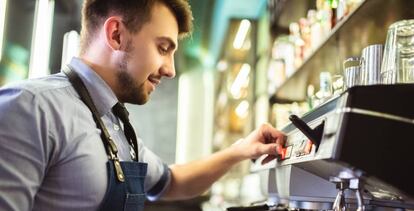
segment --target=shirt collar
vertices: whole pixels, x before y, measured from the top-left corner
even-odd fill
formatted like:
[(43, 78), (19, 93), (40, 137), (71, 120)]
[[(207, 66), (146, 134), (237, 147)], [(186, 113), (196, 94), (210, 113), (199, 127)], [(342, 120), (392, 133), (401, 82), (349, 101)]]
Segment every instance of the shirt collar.
[(74, 70), (78, 74), (82, 81), (85, 85), (94, 103), (101, 117), (110, 112), (112, 108), (118, 101), (117, 97), (107, 83), (93, 70), (79, 58), (73, 57), (70, 63), (71, 67), (73, 67), (73, 72)]

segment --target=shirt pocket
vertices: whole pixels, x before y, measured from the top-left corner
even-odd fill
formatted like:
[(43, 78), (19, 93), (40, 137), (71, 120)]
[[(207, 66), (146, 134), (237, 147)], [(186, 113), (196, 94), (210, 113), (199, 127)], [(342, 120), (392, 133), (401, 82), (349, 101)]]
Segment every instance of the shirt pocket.
[(124, 211), (143, 211), (144, 205), (146, 198), (145, 194), (133, 194), (127, 193), (125, 202), (124, 207)]

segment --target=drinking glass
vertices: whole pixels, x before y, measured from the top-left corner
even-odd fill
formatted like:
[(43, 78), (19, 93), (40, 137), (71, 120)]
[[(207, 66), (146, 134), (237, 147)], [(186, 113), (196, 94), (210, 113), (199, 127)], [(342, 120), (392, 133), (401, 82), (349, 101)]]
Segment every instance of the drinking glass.
[(336, 95), (334, 96), (341, 94), (344, 90), (344, 79), (343, 75), (336, 75), (332, 76), (332, 85), (333, 95)]
[(361, 85), (361, 73), (360, 68), (361, 70), (360, 62), (360, 58), (358, 57), (349, 57), (351, 58), (347, 58), (343, 63), (344, 73), (345, 84), (347, 88), (350, 88), (357, 85)]
[(381, 82), (384, 84), (407, 83), (414, 83), (414, 19), (409, 20), (404, 20), (393, 23), (389, 28), (387, 34), (381, 71)]
[(375, 45), (370, 45), (366, 47), (362, 50), (361, 57), (361, 80), (361, 85), (371, 85), (380, 84), (381, 82), (381, 77), (380, 75), (382, 59), (383, 59), (383, 45), (381, 44), (373, 44)]

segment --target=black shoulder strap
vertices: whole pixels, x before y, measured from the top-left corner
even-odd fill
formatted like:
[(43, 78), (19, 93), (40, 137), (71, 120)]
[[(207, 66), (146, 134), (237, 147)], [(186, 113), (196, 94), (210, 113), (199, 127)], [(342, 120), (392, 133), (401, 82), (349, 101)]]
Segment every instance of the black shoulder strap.
[(63, 71), (67, 76), (75, 89), (80, 96), (81, 100), (85, 103), (92, 113), (94, 120), (98, 127), (101, 131), (101, 137), (107, 153), (109, 157), (109, 159), (114, 161), (115, 170), (118, 179), (122, 182), (124, 181), (124, 175), (122, 169), (120, 165), (118, 156), (117, 155), (118, 151), (116, 146), (105, 126), (93, 101), (87, 89), (82, 81), (75, 71), (73, 71), (71, 66), (69, 64), (63, 68)]

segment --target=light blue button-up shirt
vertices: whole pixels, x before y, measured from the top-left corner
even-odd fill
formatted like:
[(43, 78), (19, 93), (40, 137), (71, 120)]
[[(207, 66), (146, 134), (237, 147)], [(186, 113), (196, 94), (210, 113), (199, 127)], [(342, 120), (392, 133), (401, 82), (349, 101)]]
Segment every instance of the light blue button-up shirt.
[[(100, 134), (100, 130), (96, 126), (91, 113), (85, 104), (81, 100), (63, 72), (43, 78), (17, 83), (0, 88), (0, 210), (52, 210), (56, 211), (81, 210), (96, 210), (102, 201), (106, 191), (108, 179), (106, 164), (108, 160)], [(80, 77), (88, 90), (97, 109), (112, 138), (114, 139), (119, 151), (120, 160), (131, 160), (128, 143), (123, 132), (121, 123), (111, 110), (117, 101), (115, 94), (99, 75), (79, 59), (73, 58), (70, 64)], [(171, 175), (167, 166), (153, 153), (145, 147), (139, 138), (139, 161), (148, 163), (148, 171), (145, 183), (145, 187), (150, 199), (154, 200), (161, 196), (169, 184)]]

